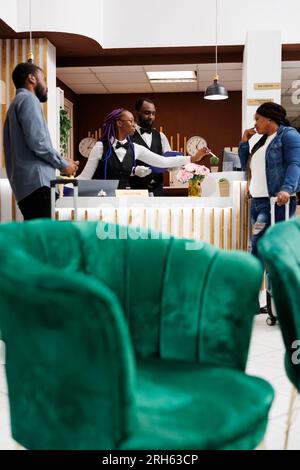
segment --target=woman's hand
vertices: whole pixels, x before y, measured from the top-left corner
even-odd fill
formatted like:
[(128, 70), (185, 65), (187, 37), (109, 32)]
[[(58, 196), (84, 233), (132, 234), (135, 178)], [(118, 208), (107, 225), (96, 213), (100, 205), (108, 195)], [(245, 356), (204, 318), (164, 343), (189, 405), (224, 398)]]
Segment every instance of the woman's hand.
[(200, 149), (199, 149), (197, 153), (193, 156), (191, 158), (191, 162), (194, 163), (201, 160), (202, 158), (210, 153), (210, 149), (206, 148), (208, 147), (204, 147)]
[(277, 195), (277, 204), (280, 206), (285, 204), (289, 202), (290, 198), (290, 194), (288, 192), (284, 191), (280, 191)]
[(256, 134), (256, 130), (254, 126), (253, 128), (247, 129), (244, 131), (242, 138), (242, 142), (248, 142), (251, 137)]

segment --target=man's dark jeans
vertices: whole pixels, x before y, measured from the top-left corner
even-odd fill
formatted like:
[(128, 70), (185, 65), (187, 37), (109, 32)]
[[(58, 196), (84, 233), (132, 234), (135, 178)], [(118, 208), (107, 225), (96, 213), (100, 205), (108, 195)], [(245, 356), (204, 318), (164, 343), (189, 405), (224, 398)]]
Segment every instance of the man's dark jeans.
[(44, 186), (39, 188), (29, 195), (20, 201), (19, 201), (18, 205), (25, 220), (29, 220), (39, 218), (51, 218), (51, 191), (49, 187)]

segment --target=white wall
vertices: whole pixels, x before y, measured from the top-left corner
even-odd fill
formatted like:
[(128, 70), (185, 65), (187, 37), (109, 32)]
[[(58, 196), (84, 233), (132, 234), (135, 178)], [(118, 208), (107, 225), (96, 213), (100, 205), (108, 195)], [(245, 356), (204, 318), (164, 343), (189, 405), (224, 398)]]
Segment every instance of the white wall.
[[(36, 31), (49, 31), (66, 32), (88, 36), (99, 42), (104, 48), (189, 46), (205, 46), (215, 44), (215, 0), (132, 0), (83, 0), (32, 0), (32, 29)], [(283, 43), (300, 43), (300, 29), (299, 25), (300, 9), (300, 0), (227, 0), (218, 0), (218, 43), (227, 45), (244, 44), (246, 39), (246, 32), (252, 30), (280, 30)], [(0, 0), (0, 17), (17, 31), (28, 31), (28, 0)]]
[(300, 4), (299, 0), (225, 0), (219, 0), (220, 20), (219, 27), (221, 39), (221, 43), (228, 45), (241, 44), (245, 44), (247, 31), (256, 30), (281, 30), (282, 43), (300, 43), (299, 14), (300, 16)]
[(18, 0), (0, 0), (0, 19), (1, 19), (12, 28), (15, 30), (19, 29), (18, 28)]
[[(102, 4), (104, 0), (86, 0), (82, 1), (76, 0), (31, 0), (31, 22), (33, 31), (51, 31), (72, 33), (87, 36), (100, 42), (102, 37)], [(18, 32), (29, 30), (29, 0), (0, 0), (0, 18), (4, 20), (8, 25)]]
[[(110, 0), (104, 2), (104, 40), (103, 47), (108, 48), (179, 46), (195, 46), (215, 43), (215, 7), (213, 1), (193, 0), (156, 0), (146, 1), (134, 0), (126, 1)], [(204, 4), (204, 12), (201, 5)]]
[[(127, 2), (121, 2), (117, 0), (106, 0), (104, 4), (104, 40), (103, 47), (107, 48), (128, 47), (171, 46), (205, 46), (215, 44), (215, 0), (152, 0), (151, 2), (143, 0), (131, 0)], [(218, 43), (226, 45), (245, 44), (247, 30), (281, 30), (283, 43), (300, 43), (300, 30), (299, 26), (300, 6), (299, 0), (233, 0), (218, 0)]]

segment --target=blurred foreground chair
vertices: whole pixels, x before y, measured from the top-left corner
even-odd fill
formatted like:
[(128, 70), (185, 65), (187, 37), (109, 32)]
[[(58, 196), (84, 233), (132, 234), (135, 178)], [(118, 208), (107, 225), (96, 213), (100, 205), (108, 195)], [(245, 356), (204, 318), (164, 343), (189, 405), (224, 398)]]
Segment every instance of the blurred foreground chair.
[(294, 401), (300, 389), (300, 217), (296, 217), (287, 222), (279, 223), (268, 229), (267, 233), (260, 241), (258, 248), (261, 257), (265, 263), (271, 280), (272, 292), (285, 346), (286, 351), (285, 358), (285, 367), (288, 377), (294, 386), (291, 396), (285, 442), (285, 448), (287, 448)]
[(12, 437), (27, 449), (254, 449), (263, 438), (273, 397), (273, 388), (262, 379), (246, 375), (245, 368), (253, 317), (258, 307), (258, 296), (262, 275), (260, 264), (253, 256), (240, 252), (224, 252), (205, 244), (176, 239), (146, 239), (147, 233), (140, 234), (133, 230), (124, 234), (125, 228), (105, 224), (40, 221), (0, 226), (0, 328), (6, 347), (6, 370), (9, 394)]

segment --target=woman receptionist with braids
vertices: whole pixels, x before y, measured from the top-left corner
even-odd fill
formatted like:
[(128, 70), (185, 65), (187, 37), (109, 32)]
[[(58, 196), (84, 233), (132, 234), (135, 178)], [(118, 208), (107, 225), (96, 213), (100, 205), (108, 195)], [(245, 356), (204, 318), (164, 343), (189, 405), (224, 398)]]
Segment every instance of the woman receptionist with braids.
[(136, 166), (135, 160), (139, 160), (144, 162), (148, 165), (167, 169), (184, 165), (190, 162), (196, 162), (202, 159), (205, 155), (209, 153), (209, 149), (205, 148), (200, 149), (195, 156), (191, 157), (178, 156), (174, 157), (164, 157), (153, 152), (143, 146), (131, 142), (130, 137), (135, 132), (135, 126), (133, 114), (129, 111), (121, 108), (112, 111), (105, 119), (102, 128), (103, 132), (101, 140), (97, 142), (90, 154), (86, 165), (83, 171), (77, 178), (85, 180), (92, 179), (112, 179), (119, 180), (119, 188), (123, 189), (130, 186), (129, 181), (130, 176), (135, 175), (140, 177), (144, 177), (151, 173), (151, 169), (143, 166)]

